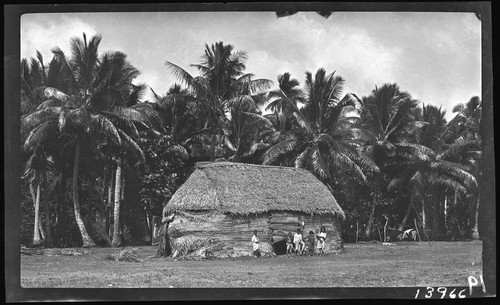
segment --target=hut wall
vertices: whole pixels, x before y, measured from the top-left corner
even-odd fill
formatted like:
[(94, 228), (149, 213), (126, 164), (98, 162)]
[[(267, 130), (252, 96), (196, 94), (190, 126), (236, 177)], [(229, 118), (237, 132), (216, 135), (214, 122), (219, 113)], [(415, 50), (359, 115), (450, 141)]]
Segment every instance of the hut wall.
[(270, 240), (266, 233), (268, 221), (265, 214), (253, 215), (246, 217), (237, 217), (219, 213), (213, 213), (212, 211), (200, 212), (183, 212), (175, 216), (174, 220), (169, 224), (168, 230), (168, 234), (171, 239), (175, 239), (187, 236), (194, 236), (201, 239), (214, 239), (220, 241), (224, 245), (224, 249), (243, 251), (250, 254), (252, 249), (252, 242), (253, 230), (257, 230), (261, 241), (270, 242)]
[(316, 232), (316, 228), (320, 230), (321, 226), (325, 226), (327, 235), (326, 243), (326, 249), (334, 249), (343, 247), (343, 243), (341, 235), (341, 220), (332, 215), (314, 215), (297, 212), (271, 212), (269, 219), (269, 234), (274, 242), (284, 239), (290, 231), (293, 235), (299, 227), (302, 230), (304, 239), (308, 235), (310, 231)]
[(237, 216), (209, 211), (185, 211), (175, 216), (174, 220), (169, 225), (168, 230), (168, 234), (171, 239), (175, 239), (189, 236), (201, 239), (213, 239), (222, 242), (224, 249), (242, 251), (250, 254), (252, 247), (251, 239), (253, 234), (253, 230), (257, 230), (261, 241), (271, 243), (282, 240), (290, 232), (294, 233), (298, 228), (302, 229), (305, 236), (310, 230), (314, 231), (324, 225), (327, 229), (326, 250), (341, 247), (342, 245), (340, 222), (338, 218), (332, 215), (313, 215), (297, 212), (286, 212), (278, 211), (246, 216)]

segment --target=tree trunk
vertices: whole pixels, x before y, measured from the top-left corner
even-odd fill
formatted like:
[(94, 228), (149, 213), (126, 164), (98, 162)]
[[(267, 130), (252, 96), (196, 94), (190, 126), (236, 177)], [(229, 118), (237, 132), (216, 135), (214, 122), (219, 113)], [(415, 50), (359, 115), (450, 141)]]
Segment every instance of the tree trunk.
[(112, 247), (118, 247), (121, 245), (120, 218), (120, 210), (121, 188), (121, 174), (122, 170), (121, 165), (121, 159), (117, 159), (117, 164), (115, 182), (115, 195), (113, 219), (114, 219), (113, 230)]
[(479, 213), (480, 196), (480, 192), (477, 197), (476, 202), (474, 205), (473, 225), (472, 228), (472, 239), (480, 239), (478, 227), (479, 217), (478, 219)]
[(410, 197), (408, 205), (406, 209), (404, 217), (401, 223), (398, 228), (399, 231), (403, 231), (404, 227), (405, 226), (408, 219), (409, 215), (411, 211), (412, 204), (412, 200)]
[(45, 200), (44, 205), (43, 203), (44, 211), (44, 217), (45, 227), (44, 232), (45, 230), (45, 236), (44, 238), (46, 247), (53, 247), (53, 244), (51, 230), (50, 212), (50, 208), (48, 200)]
[(422, 208), (422, 229), (424, 232), (425, 234), (426, 230), (426, 222), (425, 205), (425, 197), (423, 196), (421, 200)]
[(55, 227), (54, 232), (54, 237), (55, 245), (61, 247), (65, 246), (66, 242), (66, 237), (65, 230), (67, 229), (66, 204), (66, 178), (61, 171), (61, 177), (60, 184), (58, 192), (58, 199), (56, 203)]
[(75, 149), (74, 163), (73, 176), (73, 199), (75, 219), (81, 235), (83, 243), (83, 247), (95, 247), (96, 245), (92, 239), (87, 232), (80, 212), (80, 206), (78, 190), (79, 183), (78, 182), (79, 163), (80, 151), (80, 143), (77, 141)]
[(157, 256), (160, 257), (167, 257), (171, 255), (172, 253), (170, 242), (168, 234), (168, 223), (163, 223), (161, 227), (160, 235), (161, 237), (158, 250), (157, 251)]
[(438, 201), (434, 200), (435, 197), (433, 196), (434, 206), (432, 212), (433, 212), (432, 219), (432, 229), (431, 233), (433, 241), (434, 240), (436, 240), (438, 236), (438, 218), (439, 214), (440, 206)]
[(112, 167), (110, 170), (109, 177), (108, 196), (106, 208), (106, 224), (109, 238), (112, 239), (113, 233), (113, 228), (111, 225), (111, 209), (114, 205), (113, 197), (114, 193), (115, 183), (115, 175), (114, 173), (115, 171)]
[(212, 162), (215, 161), (216, 142), (216, 129), (214, 126), (212, 133), (213, 131), (212, 138), (212, 143), (211, 156), (211, 160)]
[(35, 192), (34, 187), (32, 183), (30, 183), (30, 192), (33, 199), (35, 213), (34, 218), (34, 225), (33, 246), (37, 246), (41, 244), (41, 239), (39, 227), (40, 222), (39, 221), (39, 210), (40, 194), (41, 192), (40, 187), (40, 183), (38, 183), (37, 188), (37, 192)]
[(447, 222), (448, 206), (447, 198), (448, 198), (447, 194), (445, 191), (444, 198), (444, 223), (445, 233), (447, 232), (448, 228)]
[(372, 235), (372, 229), (374, 222), (375, 208), (376, 206), (377, 196), (374, 192), (373, 202), (371, 211), (370, 215), (366, 229), (365, 236), (366, 238), (370, 238)]

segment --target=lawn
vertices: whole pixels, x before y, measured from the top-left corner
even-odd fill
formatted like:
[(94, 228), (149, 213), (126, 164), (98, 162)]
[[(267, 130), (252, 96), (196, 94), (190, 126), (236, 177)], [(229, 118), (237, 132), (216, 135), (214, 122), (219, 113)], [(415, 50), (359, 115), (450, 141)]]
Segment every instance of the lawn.
[(337, 255), (333, 253), (322, 256), (304, 257), (289, 257), (285, 256), (256, 258), (250, 257), (198, 260), (174, 260), (170, 258), (155, 258), (156, 247), (139, 247), (137, 252), (142, 262), (118, 262), (104, 259), (107, 255), (115, 253), (116, 249), (108, 248), (74, 249), (89, 252), (78, 256), (57, 255), (53, 256), (39, 255), (21, 255), (21, 286), (25, 288), (54, 288), (58, 287), (91, 288), (116, 287), (121, 288), (140, 287), (144, 288), (161, 287), (377, 287), (436, 286), (467, 286), (467, 278), (472, 275), (478, 278), (482, 273), (482, 245), (480, 241), (467, 241), (463, 242), (433, 242), (431, 248), (427, 242), (400, 242), (393, 246), (386, 246), (379, 243), (345, 244), (345, 251)]

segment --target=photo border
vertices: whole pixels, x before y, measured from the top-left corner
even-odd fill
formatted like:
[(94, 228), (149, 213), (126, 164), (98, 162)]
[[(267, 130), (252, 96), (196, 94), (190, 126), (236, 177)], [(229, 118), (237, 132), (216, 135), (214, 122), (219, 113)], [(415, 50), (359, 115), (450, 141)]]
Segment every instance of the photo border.
[[(483, 117), (481, 134), (483, 139), (483, 177), (481, 184), (480, 228), (483, 244), (483, 275), (488, 297), (496, 295), (496, 236), (494, 142), (492, 40), (492, 15), (490, 2), (362, 2), (326, 2), (320, 3), (290, 2), (262, 3), (243, 3), (117, 4), (77, 4), (27, 5), (4, 5), (4, 140), (4, 154), (5, 222), (4, 230), (5, 260), (5, 283), (6, 301), (11, 302), (42, 301), (141, 301), (180, 300), (293, 299), (356, 299), (360, 298), (393, 299), (413, 299), (417, 289), (425, 287), (361, 288), (226, 288), (118, 288), (118, 290), (102, 288), (46, 288), (21, 288), (20, 283), (20, 241), (19, 226), (21, 218), (20, 213), (21, 158), (20, 147), (20, 120), (19, 103), (13, 102), (20, 99), (19, 81), (20, 43), (20, 19), (23, 14), (35, 13), (110, 12), (209, 11), (270, 11), (291, 13), (305, 11), (357, 11), (384, 12), (395, 11), (428, 12), (474, 12), (481, 21), (482, 47), (482, 87)], [(335, 18), (334, 13), (328, 18)]]

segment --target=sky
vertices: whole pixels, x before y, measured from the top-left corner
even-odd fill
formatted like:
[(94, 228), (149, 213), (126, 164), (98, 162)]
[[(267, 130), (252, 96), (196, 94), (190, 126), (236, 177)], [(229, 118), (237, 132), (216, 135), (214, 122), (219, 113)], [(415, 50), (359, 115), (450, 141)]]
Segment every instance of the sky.
[[(373, 89), (386, 83), (396, 83), (420, 102), (440, 106), (447, 110), (447, 120), (454, 116), (452, 109), (455, 104), (467, 102), (472, 96), (481, 96), (481, 24), (474, 13), (436, 12), (335, 12), (327, 19), (314, 12), (302, 12), (283, 18), (277, 18), (274, 12), (133, 12), (129, 13), (60, 13), (26, 14), (21, 17), (21, 58), (35, 57), (37, 50), (41, 52), (46, 63), (52, 58), (51, 49), (58, 45), (66, 54), (70, 54), (70, 39), (85, 32), (88, 37), (100, 33), (103, 37), (99, 49), (101, 53), (112, 51), (120, 51), (126, 53), (129, 61), (141, 72), (135, 83), (143, 82), (160, 94), (164, 94), (173, 83), (178, 82), (164, 64), (168, 60), (183, 68), (193, 75), (198, 75), (197, 70), (189, 65), (199, 63), (206, 44), (210, 44), (221, 41), (247, 53), (246, 73), (254, 73), (256, 78), (266, 78), (275, 82), (273, 88), (277, 87), (277, 76), (287, 71), (303, 85), (306, 70), (314, 74), (321, 66), (329, 73), (334, 72), (345, 79), (343, 94), (353, 92), (360, 97), (369, 95)], [(143, 99), (152, 99), (149, 91)]]

